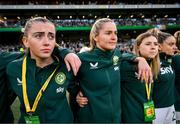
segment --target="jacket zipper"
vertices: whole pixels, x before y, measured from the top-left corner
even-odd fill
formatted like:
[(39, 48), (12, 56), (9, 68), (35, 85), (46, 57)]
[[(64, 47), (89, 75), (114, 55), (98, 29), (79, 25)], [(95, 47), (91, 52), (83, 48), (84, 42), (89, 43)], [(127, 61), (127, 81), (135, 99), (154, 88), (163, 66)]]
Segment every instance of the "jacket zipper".
[[(112, 98), (112, 93), (110, 89), (111, 94), (109, 96), (110, 101), (111, 113), (112, 116), (110, 117), (112, 118), (111, 121), (113, 122), (114, 121), (113, 118), (114, 117), (113, 113), (113, 109)], [(105, 70), (108, 80), (108, 81), (111, 87), (112, 82), (111, 84), (111, 81), (107, 68), (106, 71)]]

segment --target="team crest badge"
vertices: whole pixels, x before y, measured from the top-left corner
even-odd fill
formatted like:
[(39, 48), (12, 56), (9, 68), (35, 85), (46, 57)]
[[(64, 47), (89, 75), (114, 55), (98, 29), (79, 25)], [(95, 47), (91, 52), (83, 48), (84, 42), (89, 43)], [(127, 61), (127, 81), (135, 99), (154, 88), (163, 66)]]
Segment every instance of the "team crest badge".
[(172, 59), (170, 59), (166, 60), (170, 63), (172, 63)]
[(119, 61), (119, 57), (118, 56), (114, 56), (113, 59), (113, 65), (117, 65)]
[(59, 72), (56, 76), (55, 79), (56, 83), (61, 85), (65, 82), (66, 78), (66, 76), (63, 72)]

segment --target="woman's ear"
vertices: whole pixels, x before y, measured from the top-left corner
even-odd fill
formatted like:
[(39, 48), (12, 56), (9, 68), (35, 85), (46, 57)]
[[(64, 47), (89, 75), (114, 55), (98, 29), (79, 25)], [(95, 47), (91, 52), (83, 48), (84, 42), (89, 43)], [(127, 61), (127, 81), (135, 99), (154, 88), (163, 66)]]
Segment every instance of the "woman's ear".
[(23, 36), (22, 41), (25, 47), (28, 48), (29, 48), (29, 44), (27, 40), (27, 37)]
[(160, 52), (162, 49), (162, 48), (161, 44), (157, 45), (159, 46), (158, 49)]
[(140, 50), (138, 48), (137, 50), (137, 55), (140, 56), (141, 54)]
[(95, 44), (98, 40), (98, 36), (95, 36), (94, 38)]

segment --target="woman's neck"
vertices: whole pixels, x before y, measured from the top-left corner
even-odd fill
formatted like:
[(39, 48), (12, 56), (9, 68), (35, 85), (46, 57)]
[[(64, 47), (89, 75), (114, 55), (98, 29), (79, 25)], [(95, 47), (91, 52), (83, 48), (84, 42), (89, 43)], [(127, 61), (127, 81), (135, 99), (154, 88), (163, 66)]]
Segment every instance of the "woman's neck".
[(41, 68), (42, 68), (53, 63), (53, 58), (51, 56), (51, 58), (40, 60), (42, 61), (36, 61), (36, 65)]
[(110, 50), (105, 49), (101, 48), (103, 47), (97, 46), (97, 48), (105, 52), (113, 51), (115, 49), (108, 49)]
[(36, 66), (42, 68), (46, 66), (51, 64), (52, 62), (53, 64), (53, 60), (54, 61), (52, 57), (48, 57), (50, 58), (34, 58), (36, 62)]

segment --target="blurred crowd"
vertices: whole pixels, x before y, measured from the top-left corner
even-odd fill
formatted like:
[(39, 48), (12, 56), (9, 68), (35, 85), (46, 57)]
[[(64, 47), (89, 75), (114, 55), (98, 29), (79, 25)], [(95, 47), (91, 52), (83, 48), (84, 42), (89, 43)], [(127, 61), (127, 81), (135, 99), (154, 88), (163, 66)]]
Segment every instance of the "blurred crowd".
[(15, 44), (17, 45), (11, 44), (13, 45), (4, 45), (0, 44), (0, 52), (9, 51), (13, 51), (11, 52), (17, 51), (15, 52), (20, 51), (21, 47), (21, 45)]
[[(146, 25), (150, 26), (167, 25), (180, 25), (180, 18), (141, 18), (137, 19), (133, 18), (121, 19), (122, 18), (118, 19), (113, 19), (115, 22), (117, 26), (142, 26)], [(64, 20), (58, 19), (53, 19), (52, 21), (56, 26), (65, 27), (72, 27), (79, 26), (77, 27), (84, 26), (92, 26), (92, 24), (97, 20), (95, 19), (62, 19)], [(22, 27), (24, 26), (27, 19), (20, 19), (18, 20), (0, 20), (0, 27), (8, 27), (12, 28), (17, 27)]]
[(0, 4), (3, 5), (7, 5), (11, 4), (16, 5), (59, 5), (57, 4), (64, 5), (80, 5), (78, 4), (85, 5), (92, 5), (113, 4), (175, 4), (180, 2), (177, 0), (80, 0), (76, 1), (72, 0), (40, 0), (42, 1), (36, 0), (30, 0), (26, 1), (22, 0), (14, 1), (16, 0), (11, 0), (5, 1), (7, 0), (1, 0)]
[[(81, 49), (85, 47), (89, 47), (89, 42), (86, 42), (81, 40), (74, 42), (76, 41), (72, 41), (68, 40), (69, 41), (58, 41), (58, 44), (63, 48), (67, 48), (71, 50), (76, 53), (78, 53)], [(132, 52), (133, 47), (134, 39), (131, 39), (123, 42), (119, 41), (118, 45), (117, 43), (117, 49), (118, 47), (121, 51), (122, 52)], [(0, 45), (0, 52), (7, 51), (23, 51), (22, 48), (23, 50), (23, 46), (21, 45), (15, 44), (11, 44), (13, 45)]]
[[(154, 18), (156, 19), (150, 18), (145, 18), (137, 19), (131, 18), (127, 19), (123, 19), (119, 18), (121, 19), (114, 19), (115, 22), (117, 26), (146, 26), (144, 25), (150, 26), (154, 26), (159, 28), (159, 29), (166, 25), (180, 25), (180, 19), (178, 18)], [(59, 19), (53, 19), (52, 22), (58, 27), (74, 27), (79, 26), (77, 27), (86, 26), (92, 26), (92, 24), (97, 20), (93, 19), (67, 19), (63, 20)], [(64, 40), (60, 39), (58, 42), (59, 45), (64, 48), (68, 48), (73, 51), (77, 53), (78, 52), (84, 47), (89, 46), (89, 42), (88, 42), (85, 40), (79, 39), (81, 40), (72, 41), (72, 39)], [(6, 27), (10, 28), (21, 27), (19, 28), (24, 27), (24, 25), (27, 20), (25, 19), (22, 19), (18, 20), (10, 20), (0, 21), (0, 27)], [(116, 46), (123, 52), (131, 52), (133, 48), (134, 39), (130, 39), (125, 41), (120, 38), (118, 41), (119, 41), (118, 45)], [(0, 51), (18, 51), (22, 48), (21, 45), (16, 45), (12, 44), (14, 45), (0, 45)]]

